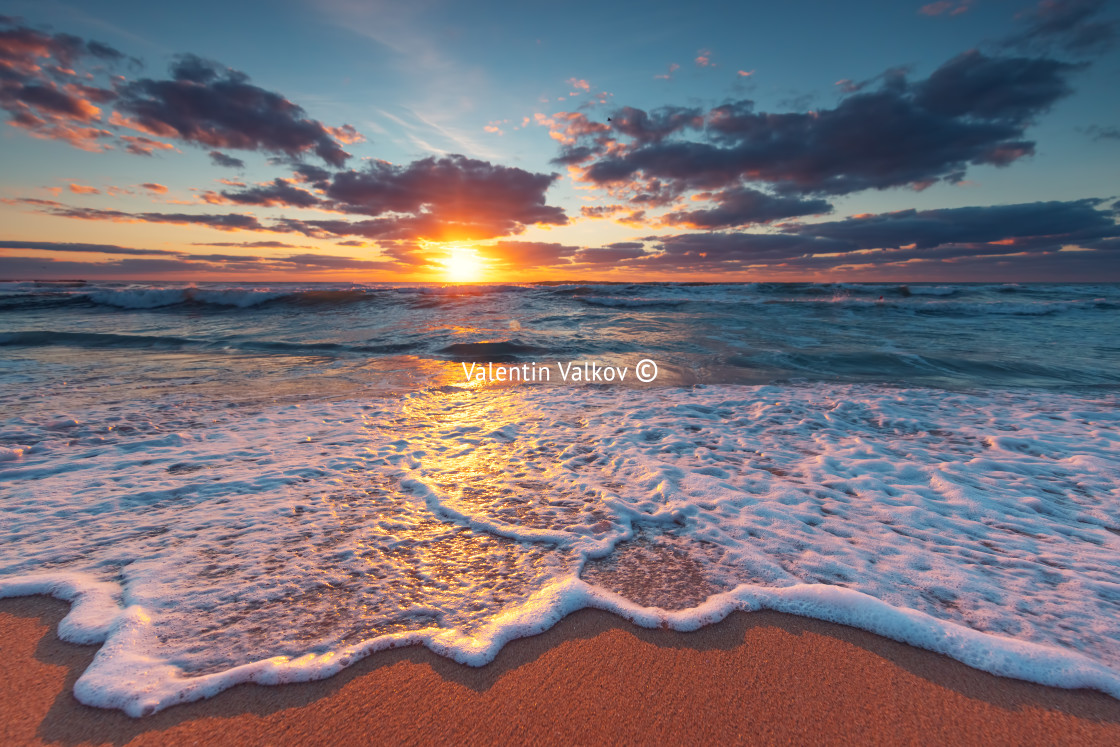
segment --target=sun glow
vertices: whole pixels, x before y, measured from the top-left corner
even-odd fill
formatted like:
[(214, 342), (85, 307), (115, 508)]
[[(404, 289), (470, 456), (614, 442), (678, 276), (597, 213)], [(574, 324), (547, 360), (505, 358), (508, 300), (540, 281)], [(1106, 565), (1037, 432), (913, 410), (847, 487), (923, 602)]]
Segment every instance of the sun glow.
[(483, 261), (474, 249), (460, 246), (448, 246), (446, 256), (441, 262), (444, 267), (444, 274), (449, 281), (463, 283), (478, 281), (484, 272)]

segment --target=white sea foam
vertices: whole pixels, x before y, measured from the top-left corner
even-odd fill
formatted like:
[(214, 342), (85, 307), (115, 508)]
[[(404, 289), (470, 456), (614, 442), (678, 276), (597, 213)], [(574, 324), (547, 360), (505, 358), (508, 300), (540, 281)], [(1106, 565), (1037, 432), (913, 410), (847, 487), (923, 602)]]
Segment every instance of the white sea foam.
[(1116, 399), (1041, 392), (958, 394), (935, 390), (821, 385), (810, 387), (709, 387), (636, 391), (534, 387), (477, 391), (445, 387), (392, 400), (326, 402), (233, 408), (190, 398), (12, 418), (0, 425), (0, 439), (20, 457), (0, 463), (0, 597), (46, 592), (74, 603), (60, 633), (69, 640), (104, 643), (75, 688), (80, 701), (139, 715), (217, 692), (239, 682), (281, 683), (326, 677), (373, 650), (416, 642), (464, 663), (482, 665), (509, 639), (543, 630), (576, 608), (592, 606), (615, 611), (641, 625), (693, 630), (737, 610), (772, 609), (853, 625), (945, 654), (986, 671), (1064, 687), (1093, 687), (1120, 698), (1120, 586), (1114, 578), (1120, 534), (1120, 415)]

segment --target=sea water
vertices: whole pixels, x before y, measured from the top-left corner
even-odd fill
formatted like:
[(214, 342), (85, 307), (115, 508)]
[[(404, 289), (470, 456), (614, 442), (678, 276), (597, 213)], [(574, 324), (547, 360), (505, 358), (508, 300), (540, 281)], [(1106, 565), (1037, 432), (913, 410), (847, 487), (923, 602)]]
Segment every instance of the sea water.
[[(1093, 687), (1120, 698), (1120, 288), (1113, 285), (582, 284), (481, 286), (307, 284), (297, 285), (0, 283), (0, 596), (50, 594), (73, 603), (59, 631), (68, 640), (101, 646), (75, 687), (80, 701), (140, 715), (219, 692), (239, 682), (279, 683), (324, 678), (377, 649), (417, 643), (465, 664), (484, 665), (510, 639), (540, 632), (582, 606), (611, 610), (641, 625), (693, 630), (739, 610), (772, 609), (848, 624), (939, 652), (986, 671), (1064, 687)], [(628, 372), (611, 382), (569, 375), (584, 367)], [(467, 373), (504, 369), (552, 374), (482, 379)], [(655, 362), (656, 379), (638, 379), (641, 362)]]

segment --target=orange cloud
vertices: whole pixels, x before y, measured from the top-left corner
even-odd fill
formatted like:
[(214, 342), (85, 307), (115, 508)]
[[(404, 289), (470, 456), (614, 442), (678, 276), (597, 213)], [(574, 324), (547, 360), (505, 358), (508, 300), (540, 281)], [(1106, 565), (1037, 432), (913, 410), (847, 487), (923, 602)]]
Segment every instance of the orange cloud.
[(178, 134), (177, 130), (169, 125), (157, 122), (148, 124), (144, 124), (121, 115), (114, 111), (110, 116), (109, 123), (113, 125), (123, 127), (157, 137), (174, 137)]
[(146, 137), (126, 135), (122, 135), (119, 139), (126, 144), (126, 150), (136, 155), (149, 156), (153, 155), (155, 150), (176, 150), (173, 145)]
[(608, 133), (611, 128), (606, 124), (589, 120), (586, 115), (576, 112), (556, 112), (551, 118), (539, 113), (535, 113), (535, 119), (538, 124), (549, 127), (550, 137), (566, 145), (574, 144), (577, 138), (598, 133)]
[(112, 137), (113, 133), (104, 129), (93, 127), (73, 126), (60, 119), (44, 119), (28, 112), (24, 112), (16, 118), (10, 121), (9, 125), (22, 129), (35, 138), (59, 140), (79, 149), (94, 152), (102, 152), (112, 147), (102, 141)]
[(338, 127), (324, 126), (325, 131), (336, 139), (344, 144), (352, 144), (365, 142), (366, 138), (351, 125), (345, 124)]
[(82, 185), (74, 183), (70, 183), (68, 186), (70, 191), (76, 194), (100, 194), (100, 190), (92, 186)]
[(504, 135), (504, 131), (501, 129), (501, 125), (510, 123), (508, 119), (504, 119), (498, 120), (491, 121), (483, 128), (486, 132), (499, 135)]

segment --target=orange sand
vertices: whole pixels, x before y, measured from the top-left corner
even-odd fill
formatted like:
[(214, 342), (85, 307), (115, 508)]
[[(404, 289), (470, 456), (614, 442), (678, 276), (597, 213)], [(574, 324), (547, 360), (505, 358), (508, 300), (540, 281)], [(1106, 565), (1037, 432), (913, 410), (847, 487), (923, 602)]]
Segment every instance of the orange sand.
[(208, 701), (179, 706), (140, 720), (78, 704), (72, 694), (73, 683), (93, 657), (95, 649), (59, 642), (54, 630), (67, 609), (65, 604), (42, 597), (0, 601), (0, 744), (126, 744), (487, 743), (582, 744), (608, 742), (851, 743), (1120, 744), (1120, 702), (1095, 692), (1057, 690), (984, 674), (949, 659), (854, 629), (775, 613), (736, 614), (720, 624), (690, 634), (639, 629), (607, 613), (583, 610), (542, 635), (508, 644), (495, 662), (481, 670), (458, 665), (420, 648), (381, 652), (324, 682), (273, 687), (240, 685)]

